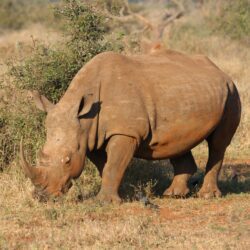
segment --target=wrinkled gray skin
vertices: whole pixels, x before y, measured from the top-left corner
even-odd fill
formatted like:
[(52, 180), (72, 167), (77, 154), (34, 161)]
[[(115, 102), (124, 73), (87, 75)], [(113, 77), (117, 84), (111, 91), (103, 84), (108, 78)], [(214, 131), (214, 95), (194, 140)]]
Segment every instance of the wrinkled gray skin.
[(166, 50), (159, 50), (148, 55), (132, 56), (125, 56), (110, 52), (99, 54), (81, 69), (72, 81), (67, 91), (58, 103), (54, 105), (45, 97), (33, 91), (33, 96), (37, 107), (46, 112), (47, 116), (45, 124), (47, 132), (46, 142), (42, 149), (36, 167), (31, 167), (25, 159), (21, 143), (21, 164), (27, 176), (31, 179), (35, 186), (35, 196), (45, 200), (48, 196), (59, 196), (70, 189), (72, 179), (79, 177), (83, 169), (86, 155), (98, 168), (102, 177), (102, 185), (98, 198), (104, 201), (120, 202), (118, 190), (123, 175), (131, 159), (135, 157), (152, 160), (169, 158), (174, 167), (174, 178), (170, 187), (164, 192), (164, 196), (186, 196), (189, 191), (187, 184), (189, 177), (196, 172), (197, 168), (190, 150), (205, 139), (208, 143), (209, 154), (204, 181), (198, 196), (206, 198), (222, 196), (217, 184), (218, 175), (223, 161), (225, 151), (231, 140), (239, 124), (241, 111), (239, 95), (235, 86), (231, 79), (216, 66), (206, 56), (187, 56), (178, 52)]

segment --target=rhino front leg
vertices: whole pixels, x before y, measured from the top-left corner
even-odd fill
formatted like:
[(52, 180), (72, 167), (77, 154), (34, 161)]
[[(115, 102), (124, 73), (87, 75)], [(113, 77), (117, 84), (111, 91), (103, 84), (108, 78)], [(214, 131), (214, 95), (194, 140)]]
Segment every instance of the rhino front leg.
[(165, 191), (163, 195), (169, 197), (185, 197), (189, 192), (190, 191), (187, 184), (190, 177), (197, 171), (197, 167), (194, 159), (190, 150), (189, 152), (183, 155), (176, 158), (174, 158), (170, 160), (174, 168), (174, 178), (169, 188)]
[(97, 197), (100, 201), (120, 203), (121, 201), (120, 196), (119, 198), (118, 192), (119, 186), (125, 171), (128, 165), (132, 159), (134, 155), (136, 148), (137, 143), (135, 139), (131, 137), (120, 135), (115, 135), (110, 139), (106, 148), (107, 156), (107, 161), (104, 167), (102, 174), (102, 184), (101, 189)]

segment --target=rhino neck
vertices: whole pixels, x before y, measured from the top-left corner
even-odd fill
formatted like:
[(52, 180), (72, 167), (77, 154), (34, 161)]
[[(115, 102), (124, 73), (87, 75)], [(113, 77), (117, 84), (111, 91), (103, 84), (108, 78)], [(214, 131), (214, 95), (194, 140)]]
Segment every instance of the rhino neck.
[[(64, 95), (60, 100), (57, 105), (60, 110), (65, 114), (72, 116), (72, 119), (77, 118), (81, 124), (83, 135), (82, 141), (86, 144), (86, 150), (92, 151), (94, 149), (96, 142), (96, 137), (98, 126), (99, 108), (100, 110), (99, 104), (100, 100), (101, 84), (100, 80), (97, 76), (99, 75), (94, 71), (88, 67), (84, 66), (77, 74), (72, 81), (70, 85)], [(81, 101), (85, 96), (90, 94), (93, 96), (92, 105), (91, 111), (83, 117), (78, 118), (78, 113)]]
[(80, 122), (82, 130), (83, 136), (82, 135), (82, 140), (85, 145), (86, 150), (91, 151), (95, 148), (96, 144), (97, 135), (98, 123), (98, 119), (99, 115), (98, 113), (93, 117), (88, 117), (80, 119)]
[(99, 101), (100, 95), (100, 79), (98, 76), (98, 67), (93, 67), (92, 68), (91, 63), (89, 63), (86, 65), (79, 71), (71, 82), (67, 90), (64, 95), (61, 99), (58, 104), (68, 110), (69, 110), (76, 105), (79, 105), (81, 101), (84, 96), (90, 94), (94, 94), (95, 100), (93, 101)]
[(65, 93), (64, 95), (57, 104), (56, 106), (58, 109), (58, 111), (63, 113), (67, 115), (67, 117), (71, 116), (74, 120), (74, 118), (78, 118), (78, 114), (81, 103), (83, 99), (87, 96), (92, 96), (91, 103), (92, 101), (91, 116), (85, 115), (88, 119), (95, 116), (99, 111), (97, 107), (100, 99), (100, 94), (97, 88), (96, 87), (94, 88), (87, 89), (79, 88), (76, 92), (75, 89), (68, 89)]
[(81, 90), (77, 91), (71, 90), (67, 90), (64, 95), (60, 100), (57, 105), (58, 108), (65, 113), (65, 114), (70, 115), (73, 117), (77, 117), (78, 113), (77, 114), (83, 95)]

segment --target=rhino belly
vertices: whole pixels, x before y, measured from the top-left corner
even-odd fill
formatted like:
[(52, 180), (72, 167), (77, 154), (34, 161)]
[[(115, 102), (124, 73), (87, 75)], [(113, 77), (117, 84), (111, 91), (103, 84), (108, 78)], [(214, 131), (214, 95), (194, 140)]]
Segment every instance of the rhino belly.
[(151, 134), (149, 139), (142, 143), (137, 152), (136, 157), (140, 158), (151, 159), (162, 159), (174, 157), (186, 152), (190, 150), (197, 145), (202, 141), (207, 138), (209, 134), (213, 131), (220, 120), (220, 116), (214, 116), (213, 118), (207, 119), (190, 119), (187, 121), (179, 122), (174, 122), (171, 124), (164, 124)]

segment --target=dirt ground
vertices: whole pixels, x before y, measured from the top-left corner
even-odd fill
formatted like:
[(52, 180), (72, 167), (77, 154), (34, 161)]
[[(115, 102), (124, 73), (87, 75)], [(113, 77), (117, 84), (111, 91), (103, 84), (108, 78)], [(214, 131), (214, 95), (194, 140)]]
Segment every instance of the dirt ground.
[(0, 249), (250, 249), (250, 243), (250, 170), (248, 162), (241, 164), (225, 164), (220, 177), (220, 186), (224, 196), (218, 199), (207, 200), (199, 199), (194, 195), (186, 199), (165, 199), (153, 197), (146, 202), (141, 200), (125, 201), (120, 205), (99, 204), (93, 197), (79, 201), (76, 195), (75, 187), (61, 200), (44, 204), (38, 202), (31, 197), (32, 185), (29, 180), (25, 179), (17, 166), (10, 169), (0, 174)]

